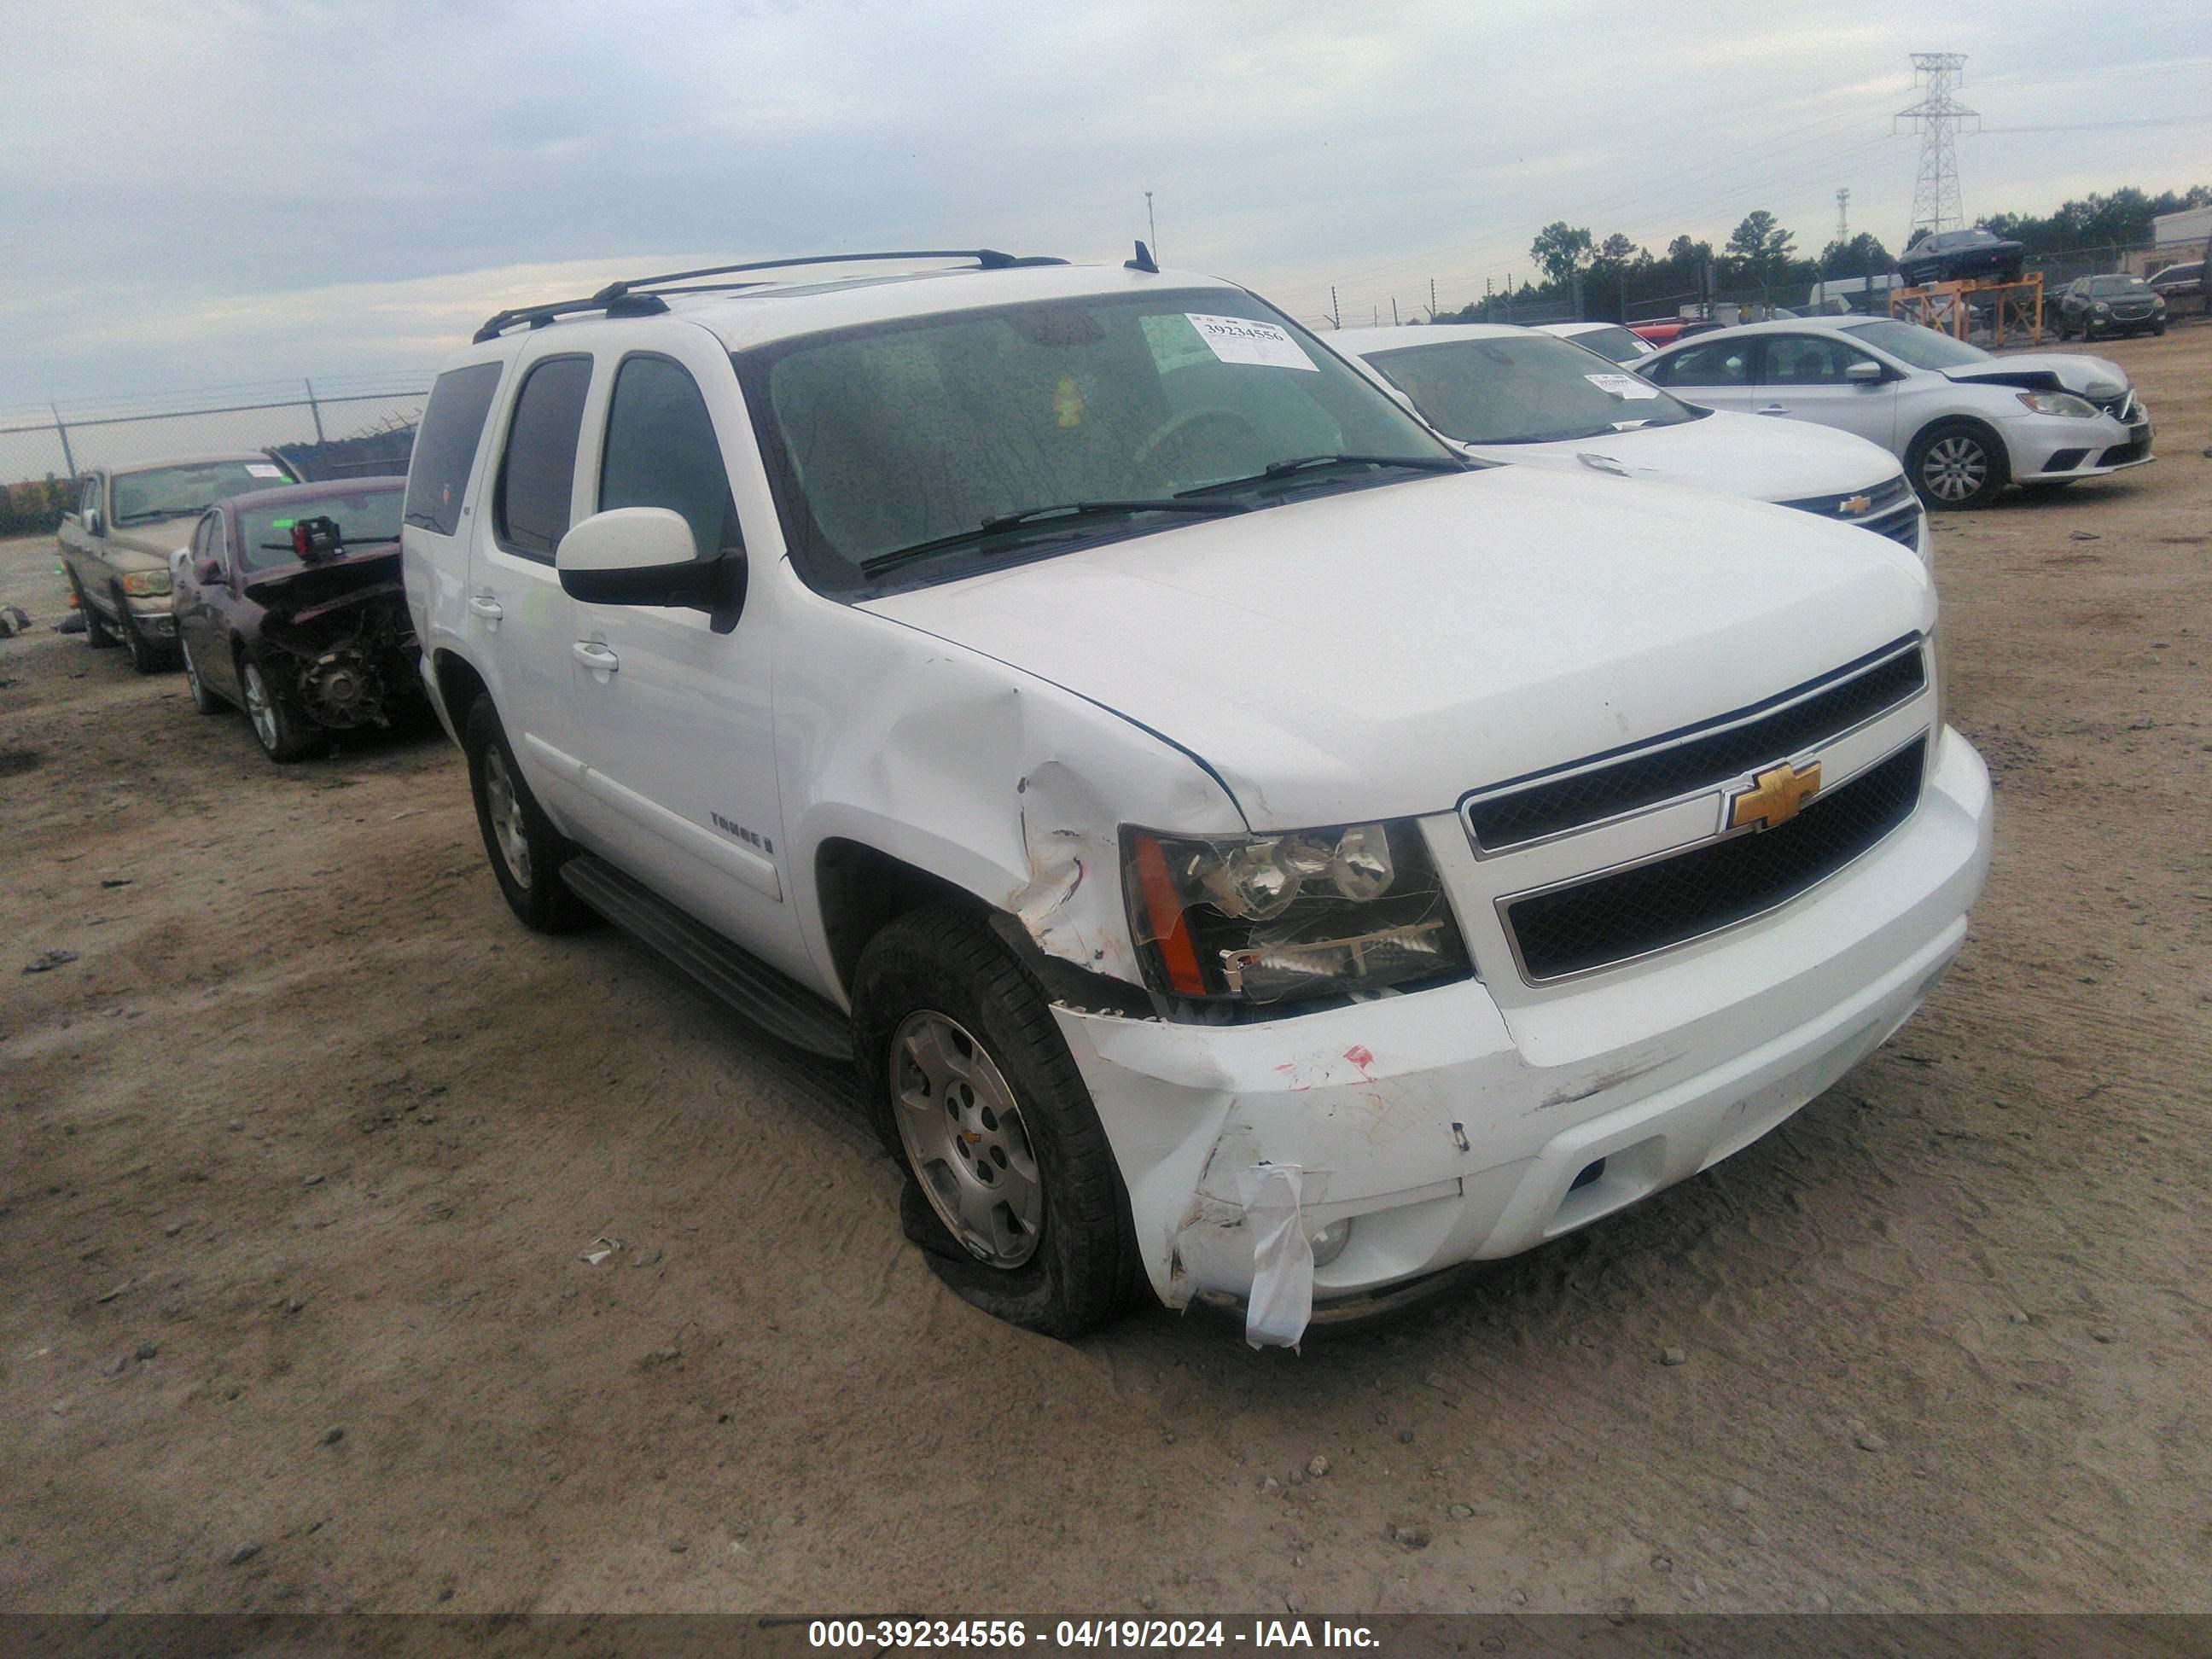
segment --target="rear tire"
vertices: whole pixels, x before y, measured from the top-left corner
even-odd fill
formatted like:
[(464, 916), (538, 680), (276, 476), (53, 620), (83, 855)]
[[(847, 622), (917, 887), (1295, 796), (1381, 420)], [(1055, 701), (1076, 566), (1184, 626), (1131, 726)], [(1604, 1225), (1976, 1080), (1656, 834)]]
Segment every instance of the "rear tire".
[(1126, 1311), (1142, 1278), (1118, 1166), (1084, 1081), (1055, 1026), (1043, 988), (972, 908), (945, 903), (910, 912), (889, 924), (865, 947), (854, 978), (855, 1054), (877, 1130), (908, 1177), (902, 1200), (902, 1225), (949, 1289), (981, 1310), (1022, 1328), (1066, 1340), (1101, 1327)]
[(1907, 475), (1930, 511), (1964, 511), (1986, 507), (2004, 488), (2008, 481), (2008, 462), (2002, 440), (1982, 422), (1966, 419), (1946, 419), (1933, 423), (1914, 438), (1907, 451)]
[(556, 830), (528, 788), (489, 696), (478, 696), (470, 709), (463, 734), (471, 793), (485, 848), (501, 894), (518, 919), (532, 930), (553, 935), (587, 927), (595, 914), (561, 880), (560, 868), (578, 853), (575, 846)]

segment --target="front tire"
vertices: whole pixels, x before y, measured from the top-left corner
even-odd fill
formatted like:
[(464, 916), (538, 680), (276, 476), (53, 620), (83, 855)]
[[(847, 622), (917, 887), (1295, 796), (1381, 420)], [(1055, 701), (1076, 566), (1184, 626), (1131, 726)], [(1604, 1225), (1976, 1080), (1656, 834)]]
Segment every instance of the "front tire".
[(1141, 1277), (1118, 1168), (1087, 1089), (1054, 1022), (1043, 989), (976, 913), (959, 905), (934, 905), (899, 917), (867, 944), (855, 973), (853, 1000), (856, 1057), (878, 1131), (908, 1178), (901, 1211), (906, 1231), (949, 1288), (975, 1307), (1021, 1328), (1065, 1339), (1099, 1328), (1124, 1312)]
[(70, 586), (76, 599), (78, 612), (85, 620), (85, 636), (88, 646), (93, 649), (112, 648), (117, 642), (114, 633), (88, 599), (73, 572), (69, 576)]
[(257, 740), (270, 762), (286, 765), (328, 750), (328, 737), (311, 724), (270, 678), (255, 658), (241, 651), (239, 658), (238, 672), (246, 714)]
[(589, 924), (593, 915), (560, 878), (560, 868), (579, 850), (556, 830), (528, 788), (489, 696), (479, 696), (468, 712), (463, 742), (479, 827), (495, 877), (509, 907), (523, 925), (543, 933), (563, 933)]
[(134, 671), (141, 675), (149, 675), (174, 666), (171, 647), (149, 638), (141, 631), (126, 600), (118, 593), (116, 598), (121, 635)]
[(1907, 472), (1930, 511), (1964, 511), (1986, 507), (2008, 483), (2008, 463), (2001, 440), (1981, 422), (1963, 419), (1937, 421), (1916, 437), (1907, 451)]

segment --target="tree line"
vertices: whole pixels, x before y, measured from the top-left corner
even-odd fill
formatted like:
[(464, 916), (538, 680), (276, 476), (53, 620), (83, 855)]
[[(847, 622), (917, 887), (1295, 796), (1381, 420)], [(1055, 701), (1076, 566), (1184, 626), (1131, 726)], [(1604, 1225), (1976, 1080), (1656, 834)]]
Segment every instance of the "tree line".
[[(1621, 319), (1694, 301), (1704, 295), (1790, 304), (1818, 281), (1875, 276), (1893, 271), (1896, 258), (1878, 236), (1863, 231), (1844, 240), (1832, 239), (1814, 255), (1800, 251), (1795, 234), (1764, 209), (1746, 216), (1720, 248), (1686, 234), (1675, 236), (1658, 255), (1618, 232), (1595, 242), (1589, 228), (1553, 221), (1535, 234), (1529, 254), (1542, 277), (1510, 290), (1510, 303), (1528, 307), (1562, 306), (1580, 296), (1583, 315)], [(2149, 240), (2156, 216), (2212, 204), (2212, 184), (2150, 195), (2133, 186), (2066, 202), (2049, 216), (2000, 212), (1980, 222), (1994, 233), (2024, 243), (2029, 258), (2140, 245)], [(1494, 308), (1487, 298), (1436, 320), (1475, 320)]]

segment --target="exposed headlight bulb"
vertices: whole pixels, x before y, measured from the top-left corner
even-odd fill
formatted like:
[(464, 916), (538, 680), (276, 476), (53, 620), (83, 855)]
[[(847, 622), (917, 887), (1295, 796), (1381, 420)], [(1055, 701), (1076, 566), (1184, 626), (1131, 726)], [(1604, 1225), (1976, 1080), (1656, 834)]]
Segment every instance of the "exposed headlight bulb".
[(1372, 823), (1348, 828), (1340, 838), (1328, 872), (1337, 891), (1348, 901), (1368, 902), (1380, 897), (1390, 889), (1395, 875), (1384, 826)]
[(1230, 916), (1263, 921), (1280, 915), (1296, 900), (1302, 885), (1301, 876), (1290, 860), (1277, 856), (1282, 844), (1275, 842), (1255, 842), (1239, 848), (1224, 860), (1206, 884), (1218, 908)]

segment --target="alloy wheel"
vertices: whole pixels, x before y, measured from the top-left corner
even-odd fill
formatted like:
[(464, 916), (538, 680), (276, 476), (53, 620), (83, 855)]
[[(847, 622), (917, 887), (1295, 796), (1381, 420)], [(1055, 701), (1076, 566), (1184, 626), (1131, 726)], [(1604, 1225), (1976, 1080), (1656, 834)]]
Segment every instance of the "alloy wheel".
[(1989, 460), (1984, 446), (1975, 439), (1961, 434), (1947, 437), (1930, 446), (1922, 463), (1922, 479), (1930, 492), (1944, 501), (1955, 503), (1970, 499), (1984, 488), (1989, 474)]
[(1014, 1093), (988, 1053), (963, 1026), (943, 1013), (922, 1010), (901, 1024), (890, 1046), (890, 1090), (900, 1139), (922, 1192), (940, 1219), (973, 1256), (994, 1267), (1011, 1270), (1026, 1263), (1037, 1248), (1044, 1216), (1043, 1188), (1033, 1148)]
[(274, 754), (280, 746), (281, 738), (276, 713), (270, 695), (257, 664), (248, 660), (242, 666), (241, 678), (247, 714), (258, 738), (266, 750)]
[(508, 771), (501, 748), (495, 743), (485, 750), (483, 759), (483, 785), (487, 810), (501, 854), (514, 883), (524, 890), (531, 888), (532, 872), (531, 854), (520, 793)]

